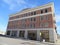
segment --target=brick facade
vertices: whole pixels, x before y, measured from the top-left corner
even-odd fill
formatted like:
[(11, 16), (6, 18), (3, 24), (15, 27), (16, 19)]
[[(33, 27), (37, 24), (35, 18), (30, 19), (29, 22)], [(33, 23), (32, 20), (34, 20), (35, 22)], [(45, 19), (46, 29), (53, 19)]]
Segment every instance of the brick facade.
[[(35, 32), (35, 36), (37, 38), (37, 40), (41, 40), (39, 39), (40, 37), (39, 37), (39, 34), (41, 32), (43, 35), (45, 33), (49, 35), (44, 35), (48, 37), (44, 37), (46, 39), (46, 41), (55, 42), (56, 41), (56, 39), (54, 39), (55, 36), (58, 37), (55, 35), (56, 34), (56, 32), (54, 32), (54, 31), (56, 31), (56, 25), (55, 25), (56, 21), (54, 20), (53, 4), (48, 4), (48, 5), (41, 6), (37, 8), (33, 8), (33, 9), (26, 9), (26, 10), (21, 11), (20, 13), (16, 13), (16, 14), (12, 15), (9, 17), (9, 22), (8, 22), (7, 31), (11, 31), (16, 29), (16, 32), (19, 31), (17, 29), (19, 29), (20, 30), (21, 29), (20, 33), (19, 34), (21, 36), (21, 34), (23, 34), (23, 36), (25, 36), (26, 39), (28, 37), (28, 38), (30, 38), (30, 36), (32, 36), (33, 35), (33, 32)], [(50, 33), (51, 30), (53, 30), (53, 32), (52, 35)], [(12, 33), (12, 35), (16, 34), (15, 32), (14, 33)], [(29, 33), (29, 31), (31, 32), (31, 31), (33, 31), (32, 33)], [(32, 37), (32, 39), (36, 39)], [(51, 36), (53, 40), (51, 40)], [(26, 30), (28, 33), (26, 33)], [(41, 31), (38, 33), (38, 31)], [(52, 35), (54, 36), (53, 38)], [(22, 30), (24, 30), (24, 32)], [(34, 31), (35, 29), (36, 31)], [(27, 34), (29, 35), (27, 36)], [(45, 31), (45, 30), (47, 30)], [(53, 34), (53, 33), (55, 33)], [(39, 30), (40, 29), (40, 30)], [(27, 30), (28, 30), (28, 31)], [(47, 32), (47, 33), (46, 32)], [(32, 34), (32, 35), (31, 35)], [(30, 36), (29, 36), (30, 35)], [(27, 36), (27, 37), (26, 36)], [(37, 37), (36, 36), (37, 36)], [(43, 37), (43, 36), (42, 36)]]

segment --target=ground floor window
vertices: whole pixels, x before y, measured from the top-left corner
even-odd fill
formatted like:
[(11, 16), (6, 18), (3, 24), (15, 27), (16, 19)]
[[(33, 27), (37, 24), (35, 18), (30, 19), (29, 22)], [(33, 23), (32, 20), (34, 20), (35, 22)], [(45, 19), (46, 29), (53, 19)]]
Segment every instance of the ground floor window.
[(12, 31), (12, 32), (11, 36), (16, 37), (17, 35), (17, 31)]
[(37, 32), (35, 31), (28, 31), (28, 39), (35, 40), (36, 40), (37, 36)]
[(20, 31), (19, 33), (19, 37), (25, 38), (24, 37), (25, 31)]
[(7, 35), (10, 35), (10, 31), (7, 31)]
[(41, 40), (45, 39), (46, 42), (49, 42), (49, 31), (47, 30), (43, 30), (39, 32), (41, 32), (41, 39), (40, 37)]

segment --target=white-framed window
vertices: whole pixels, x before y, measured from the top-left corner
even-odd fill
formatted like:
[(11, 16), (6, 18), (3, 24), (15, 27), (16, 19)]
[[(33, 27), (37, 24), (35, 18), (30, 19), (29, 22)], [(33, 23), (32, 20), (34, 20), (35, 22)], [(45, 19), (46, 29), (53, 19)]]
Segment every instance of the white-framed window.
[(35, 24), (31, 24), (30, 23), (29, 28), (35, 28)]
[(50, 18), (47, 16), (40, 16), (40, 20), (48, 20)]
[(49, 23), (47, 22), (43, 23), (40, 23), (40, 27), (48, 27), (49, 25)]
[(40, 16), (40, 20), (44, 20), (44, 16)]
[(48, 27), (48, 23), (47, 21), (44, 25), (44, 27)]

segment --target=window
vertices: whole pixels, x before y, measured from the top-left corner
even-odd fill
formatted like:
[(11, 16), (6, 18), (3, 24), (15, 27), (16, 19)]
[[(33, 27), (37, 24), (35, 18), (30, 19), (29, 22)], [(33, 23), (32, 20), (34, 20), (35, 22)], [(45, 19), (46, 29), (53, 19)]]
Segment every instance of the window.
[(33, 15), (33, 12), (31, 12), (31, 15)]
[(31, 25), (30, 23), (29, 28), (32, 28), (32, 24)]
[(15, 30), (18, 26), (15, 24), (13, 28), (15, 28)]
[(26, 24), (22, 24), (22, 26), (21, 24), (22, 28), (26, 28)]
[(17, 36), (17, 31), (12, 31), (12, 35), (10, 36)]
[(34, 15), (36, 15), (36, 11), (34, 11)]
[(22, 17), (25, 17), (25, 14), (22, 14)]
[(40, 20), (44, 20), (44, 16), (40, 16)]
[(49, 10), (45, 9), (45, 13), (49, 12), (47, 11)]
[(48, 20), (48, 16), (45, 16), (45, 20)]
[(25, 23), (26, 19), (22, 19), (21, 22)]
[(40, 27), (44, 27), (44, 23), (40, 23)]
[(19, 18), (19, 16), (16, 16), (16, 18)]
[(32, 18), (29, 19), (32, 21)]
[(47, 16), (40, 16), (40, 20), (48, 20), (50, 18)]
[(44, 27), (48, 27), (48, 23), (46, 23), (45, 22)]
[(28, 14), (30, 17), (30, 12)]
[(23, 17), (23, 14), (20, 16)]
[(27, 16), (27, 13), (24, 15)]
[(35, 24), (34, 25), (33, 23), (32, 28), (35, 28)]
[(54, 20), (55, 25), (56, 23), (56, 21)]
[(19, 37), (23, 37), (24, 38), (25, 31), (19, 31)]
[(48, 27), (48, 22), (44, 22), (46, 23), (40, 23), (40, 27)]
[(25, 14), (22, 16), (25, 17)]
[(30, 21), (30, 18), (26, 19), (29, 21)]
[(41, 10), (41, 15), (43, 12), (43, 10)]
[(23, 18), (23, 15), (22, 16)]
[(10, 35), (10, 31), (7, 31), (7, 35)]
[(36, 21), (36, 18), (34, 18), (34, 21)]
[(30, 21), (36, 21), (36, 18), (30, 18)]
[(29, 27), (31, 28), (35, 28), (35, 24), (30, 24)]
[(52, 15), (55, 17), (55, 14)]

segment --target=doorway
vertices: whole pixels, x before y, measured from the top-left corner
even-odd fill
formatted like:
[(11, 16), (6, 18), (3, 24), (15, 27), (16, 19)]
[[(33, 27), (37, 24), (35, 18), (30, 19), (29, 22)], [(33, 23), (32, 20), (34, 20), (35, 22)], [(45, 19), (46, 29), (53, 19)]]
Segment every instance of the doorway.
[(24, 38), (24, 35), (25, 31), (20, 31), (19, 33), (19, 37)]
[(37, 35), (36, 31), (28, 31), (28, 39), (32, 40), (36, 40)]
[(17, 31), (12, 31), (12, 32), (11, 36), (14, 37), (18, 36), (17, 35)]
[(49, 31), (47, 30), (43, 30), (39, 32), (41, 32), (41, 42), (44, 38), (46, 42), (49, 42)]

